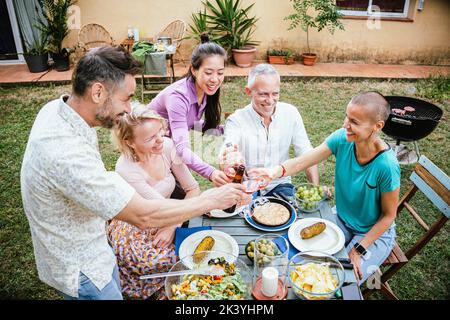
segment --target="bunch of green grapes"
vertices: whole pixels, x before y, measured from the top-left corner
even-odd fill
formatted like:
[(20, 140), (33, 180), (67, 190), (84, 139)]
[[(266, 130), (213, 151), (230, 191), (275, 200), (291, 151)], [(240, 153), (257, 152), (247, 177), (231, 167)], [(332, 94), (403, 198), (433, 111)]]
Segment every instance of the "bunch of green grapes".
[(308, 210), (312, 210), (317, 209), (318, 205), (318, 201), (322, 200), (324, 191), (322, 186), (299, 186), (297, 190), (297, 196), (301, 201), (301, 205), (302, 209)]

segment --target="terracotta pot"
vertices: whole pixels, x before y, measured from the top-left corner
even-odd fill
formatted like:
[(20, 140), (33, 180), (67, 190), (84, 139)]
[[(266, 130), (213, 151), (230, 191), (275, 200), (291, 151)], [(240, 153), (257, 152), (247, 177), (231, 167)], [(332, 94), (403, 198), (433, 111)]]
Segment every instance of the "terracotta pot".
[(312, 53), (303, 53), (302, 56), (303, 60), (303, 64), (309, 66), (310, 66), (314, 65), (317, 58), (317, 55)]
[(234, 60), (237, 66), (242, 67), (250, 67), (255, 57), (256, 48), (254, 47), (244, 47), (240, 49), (232, 49), (233, 57)]
[(291, 65), (289, 64), (294, 64), (294, 57), (290, 57), (286, 58), (286, 56), (270, 56), (269, 54), (268, 59), (270, 64), (286, 64)]

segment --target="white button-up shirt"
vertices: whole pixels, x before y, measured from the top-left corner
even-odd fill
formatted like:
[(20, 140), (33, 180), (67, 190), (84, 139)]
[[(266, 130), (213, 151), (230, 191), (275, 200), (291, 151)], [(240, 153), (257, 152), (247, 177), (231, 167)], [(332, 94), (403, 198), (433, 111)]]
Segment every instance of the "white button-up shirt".
[[(251, 104), (241, 109), (237, 110), (231, 115), (227, 119), (225, 127), (225, 136), (223, 149), (227, 143), (232, 143), (237, 144), (245, 159), (247, 168), (260, 167), (269, 167), (278, 165), (290, 158), (289, 153), (290, 145), (294, 146), (295, 157), (313, 149), (305, 130), (301, 116), (297, 108), (292, 105), (282, 102), (278, 102), (274, 113), (271, 118), (272, 120), (268, 127), (265, 126), (263, 118), (256, 112)], [(284, 177), (273, 181), (263, 190), (263, 194), (269, 191), (279, 184), (291, 182), (291, 177)]]
[(112, 272), (117, 260), (108, 244), (105, 229), (106, 221), (118, 214), (131, 199), (135, 191), (117, 173), (107, 171), (102, 161), (99, 151), (96, 130), (92, 128), (70, 107), (65, 102), (67, 95), (50, 102), (42, 108), (36, 118), (30, 134), (21, 169), (21, 188), (24, 210), (29, 222), (33, 243), (36, 262), (40, 280), (68, 295), (78, 298), (79, 276), (81, 270), (101, 291), (112, 279)]

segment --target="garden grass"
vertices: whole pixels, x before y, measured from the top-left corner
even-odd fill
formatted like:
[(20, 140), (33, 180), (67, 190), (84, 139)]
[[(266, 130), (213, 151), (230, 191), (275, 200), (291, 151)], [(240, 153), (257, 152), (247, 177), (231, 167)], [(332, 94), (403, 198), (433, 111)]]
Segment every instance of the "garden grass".
[[(37, 113), (44, 104), (62, 94), (70, 92), (70, 86), (29, 87), (0, 88), (0, 267), (0, 299), (61, 299), (56, 291), (40, 281), (37, 274), (28, 222), (23, 211), (20, 190), (20, 169), (24, 151), (30, 130)], [(440, 105), (444, 110), (444, 116), (436, 129), (427, 137), (418, 142), (421, 153), (425, 155), (446, 173), (450, 173), (449, 149), (450, 137), (450, 124), (448, 120), (450, 83), (448, 78), (411, 81), (329, 80), (325, 79), (286, 81), (282, 83), (281, 94), (281, 101), (291, 103), (299, 108), (308, 134), (313, 145), (317, 146), (331, 133), (342, 126), (346, 106), (353, 94), (365, 90), (376, 90), (386, 95), (404, 95), (425, 98)], [(391, 286), (400, 299), (450, 299), (450, 253), (449, 238), (450, 224), (447, 223), (438, 235), (390, 281)], [(236, 79), (224, 83), (221, 94), (223, 112), (231, 112), (248, 104), (249, 100), (244, 91), (245, 79)], [(397, 219), (398, 243), (405, 249), (420, 237), (421, 231), (412, 218), (404, 210)], [(119, 154), (111, 144), (109, 131), (103, 129), (98, 129), (100, 151), (107, 170), (113, 170)], [(423, 216), (426, 222), (430, 223), (441, 214), (425, 197), (419, 195), (412, 201), (413, 205)], [(331, 158), (319, 166), (322, 184), (333, 185), (334, 169), (334, 159)], [(409, 177), (415, 165), (401, 166), (401, 195), (411, 186)], [(211, 186), (211, 183), (195, 174), (203, 190)], [(294, 184), (306, 182), (305, 173), (300, 173), (294, 179)], [(381, 294), (375, 294), (371, 299), (382, 299)], [(138, 91), (135, 96), (141, 97)]]

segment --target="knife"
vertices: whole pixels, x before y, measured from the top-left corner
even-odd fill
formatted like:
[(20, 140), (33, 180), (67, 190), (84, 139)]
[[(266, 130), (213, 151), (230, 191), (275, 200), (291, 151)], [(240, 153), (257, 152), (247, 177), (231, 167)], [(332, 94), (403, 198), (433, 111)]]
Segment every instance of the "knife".
[(141, 280), (172, 276), (191, 275), (198, 275), (219, 276), (223, 276), (225, 273), (223, 268), (219, 267), (212, 266), (212, 267), (201, 268), (192, 270), (183, 270), (160, 273), (153, 274), (140, 276)]

